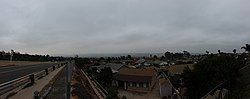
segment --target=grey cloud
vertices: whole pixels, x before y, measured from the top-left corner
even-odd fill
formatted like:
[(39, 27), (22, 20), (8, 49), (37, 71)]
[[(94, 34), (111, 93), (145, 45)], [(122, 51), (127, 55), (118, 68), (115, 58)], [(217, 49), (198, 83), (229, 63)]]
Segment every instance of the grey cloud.
[(235, 48), (240, 50), (240, 46), (250, 42), (250, 12), (249, 7), (250, 1), (246, 0), (173, 0), (92, 0), (41, 0), (43, 1), (31, 0), (22, 1), (16, 0), (2, 0), (0, 3), (0, 42), (1, 50), (8, 50), (13, 48), (22, 52), (42, 54), (50, 54), (54, 55), (63, 54), (101, 53), (138, 52), (163, 52), (167, 50), (172, 51), (178, 51), (187, 50), (191, 52), (203, 52), (206, 50), (216, 51), (220, 49), (228, 52)]

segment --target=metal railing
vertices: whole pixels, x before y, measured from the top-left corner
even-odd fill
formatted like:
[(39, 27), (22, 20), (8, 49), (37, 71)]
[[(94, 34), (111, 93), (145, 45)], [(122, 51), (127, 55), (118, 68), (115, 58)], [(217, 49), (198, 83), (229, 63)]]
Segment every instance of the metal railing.
[(81, 81), (82, 84), (86, 83), (84, 84), (88, 84), (91, 86), (89, 86), (96, 96), (100, 99), (105, 99), (106, 97), (105, 93), (100, 91), (103, 91), (101, 90), (97, 90), (99, 89), (95, 88), (99, 86), (95, 86), (88, 76), (87, 76), (83, 70), (79, 70), (78, 68), (78, 72), (80, 73)]
[[(213, 95), (213, 94), (215, 91), (223, 89), (224, 86), (225, 88), (226, 84), (227, 83), (229, 82), (225, 80), (225, 81), (220, 82), (217, 86), (210, 90), (207, 94), (200, 98), (202, 99), (206, 99), (209, 95)], [(220, 97), (222, 96), (217, 96)]]
[(33, 83), (39, 79), (45, 76), (49, 73), (53, 71), (54, 71), (54, 69), (60, 68), (62, 66), (66, 64), (67, 63), (61, 63), (55, 66), (50, 67), (43, 70), (35, 73), (29, 74), (25, 76), (12, 80), (2, 84), (0, 84), (0, 96), (6, 93), (18, 88), (19, 87), (29, 84), (33, 82)]
[[(181, 99), (181, 97), (180, 93), (173, 85), (171, 81), (170, 80), (170, 85), (171, 85), (173, 90), (175, 94), (173, 94), (173, 96), (176, 95), (177, 99)], [(163, 71), (161, 71), (162, 73), (162, 77), (163, 75), (165, 79), (170, 79), (170, 77), (166, 75)]]
[(102, 91), (102, 95), (106, 97), (107, 94), (108, 96), (108, 91), (107, 93), (106, 89), (103, 88), (98, 82), (97, 80), (96, 82), (96, 80), (92, 78), (93, 82), (98, 85), (96, 86), (100, 88), (99, 89)]
[(25, 76), (24, 76), (20, 78), (7, 82), (0, 85), (0, 95), (5, 94), (5, 93), (10, 91), (28, 82), (30, 82), (29, 75)]
[(34, 74), (35, 78), (35, 80), (37, 80), (45, 76), (46, 75), (46, 71), (44, 70), (41, 71)]

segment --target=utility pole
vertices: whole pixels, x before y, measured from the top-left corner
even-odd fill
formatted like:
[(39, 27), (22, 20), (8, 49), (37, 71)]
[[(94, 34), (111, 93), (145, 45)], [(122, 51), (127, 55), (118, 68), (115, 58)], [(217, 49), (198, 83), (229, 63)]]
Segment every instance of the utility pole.
[(10, 56), (10, 61), (11, 63), (13, 58), (14, 52), (14, 51), (15, 50), (11, 49)]

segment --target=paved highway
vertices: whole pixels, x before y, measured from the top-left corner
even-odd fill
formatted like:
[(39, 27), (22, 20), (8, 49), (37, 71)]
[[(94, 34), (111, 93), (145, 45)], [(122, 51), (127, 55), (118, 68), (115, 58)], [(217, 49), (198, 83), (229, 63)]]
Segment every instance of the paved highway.
[(0, 67), (0, 84), (13, 80), (26, 75), (33, 73), (38, 72), (45, 69), (49, 67), (55, 66), (56, 65), (60, 63), (44, 63), (42, 64), (29, 65), (21, 66), (14, 66)]

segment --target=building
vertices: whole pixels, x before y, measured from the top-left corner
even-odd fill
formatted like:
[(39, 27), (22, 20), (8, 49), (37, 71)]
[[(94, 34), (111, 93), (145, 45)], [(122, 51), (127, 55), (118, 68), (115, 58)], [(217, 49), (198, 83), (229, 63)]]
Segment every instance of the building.
[(117, 86), (124, 89), (125, 90), (130, 91), (147, 93), (147, 92), (151, 91), (157, 80), (156, 78), (157, 74), (156, 70), (153, 68), (143, 68), (139, 69), (131, 68), (121, 68), (115, 76), (115, 82)]
[(104, 64), (96, 66), (92, 66), (92, 68), (95, 68), (96, 67), (98, 71), (98, 72), (102, 69), (106, 67), (110, 67), (112, 71), (113, 74), (117, 73), (119, 69), (123, 67), (123, 64), (109, 63), (105, 63), (107, 64)]

